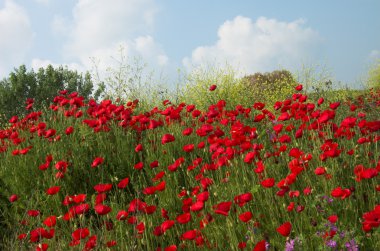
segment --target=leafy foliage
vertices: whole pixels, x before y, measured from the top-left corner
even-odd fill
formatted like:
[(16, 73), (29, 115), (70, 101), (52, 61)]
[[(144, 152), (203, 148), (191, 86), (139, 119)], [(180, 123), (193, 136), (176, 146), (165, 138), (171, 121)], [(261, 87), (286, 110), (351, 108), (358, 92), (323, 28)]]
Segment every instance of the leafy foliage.
[[(205, 109), (210, 105), (219, 101), (217, 100), (224, 100), (229, 108), (231, 106), (233, 107), (239, 104), (242, 105), (249, 105), (252, 101), (252, 97), (247, 94), (247, 87), (243, 84), (242, 79), (238, 77), (236, 72), (230, 67), (221, 68), (212, 66), (210, 66), (203, 68), (197, 68), (187, 75), (185, 79), (186, 84), (182, 91), (179, 99), (187, 103), (191, 103), (201, 109)], [(217, 85), (217, 87), (211, 94), (209, 89), (213, 85)]]
[(296, 81), (292, 75), (288, 70), (277, 70), (267, 73), (257, 73), (244, 77), (243, 81), (247, 87), (248, 91), (252, 97), (259, 97), (263, 101), (272, 104), (277, 100), (289, 98), (292, 93), (294, 87), (296, 83)]
[(26, 113), (25, 106), (25, 101), (29, 99), (33, 101), (33, 106), (37, 111), (46, 105), (51, 103), (60, 90), (66, 89), (71, 92), (77, 92), (87, 100), (93, 92), (93, 85), (90, 74), (87, 73), (83, 76), (75, 71), (72, 71), (62, 67), (56, 68), (50, 65), (46, 69), (40, 68), (37, 73), (32, 70), (28, 71), (27, 70), (25, 65), (21, 65), (19, 68), (10, 73), (8, 78), (3, 79), (0, 83), (0, 124), (10, 119), (9, 118), (14, 115), (23, 115)]

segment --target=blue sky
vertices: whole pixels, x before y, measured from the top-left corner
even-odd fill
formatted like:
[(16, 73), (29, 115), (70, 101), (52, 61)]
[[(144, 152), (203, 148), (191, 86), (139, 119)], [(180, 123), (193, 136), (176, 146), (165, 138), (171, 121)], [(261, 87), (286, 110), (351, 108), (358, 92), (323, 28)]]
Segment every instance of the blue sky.
[(380, 9), (380, 0), (312, 1), (295, 0), (283, 1), (260, 1), (248, 0), (244, 1), (202, 0), (183, 1), (173, 0), (5, 0), (0, 0), (0, 78), (6, 77), (13, 68), (23, 64), (36, 69), (51, 64), (55, 66), (63, 64), (78, 71), (92, 71), (96, 60), (99, 72), (105, 72), (107, 67), (112, 67), (116, 63), (111, 57), (118, 58), (118, 48), (123, 47), (127, 58), (140, 57), (152, 69), (174, 79), (178, 68), (184, 72), (209, 63), (222, 65), (226, 62), (244, 74), (269, 71), (280, 68), (285, 68), (293, 71), (300, 69), (302, 65), (321, 64), (330, 69), (336, 81), (340, 81), (356, 87), (358, 80), (364, 76), (370, 64), (380, 57), (380, 15), (377, 14)]

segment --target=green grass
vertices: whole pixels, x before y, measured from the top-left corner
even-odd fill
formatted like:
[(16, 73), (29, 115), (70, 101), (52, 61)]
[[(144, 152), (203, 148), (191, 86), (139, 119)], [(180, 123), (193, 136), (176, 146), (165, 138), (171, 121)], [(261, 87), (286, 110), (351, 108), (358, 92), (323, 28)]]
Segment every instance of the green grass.
[[(96, 250), (107, 250), (107, 242), (116, 241), (117, 245), (108, 249), (121, 250), (154, 250), (172, 245), (184, 250), (237, 250), (239, 243), (245, 242), (248, 250), (252, 250), (258, 242), (264, 240), (270, 244), (269, 250), (283, 250), (289, 241), (296, 239), (294, 250), (329, 250), (328, 245), (335, 243), (337, 250), (346, 250), (345, 244), (352, 240), (363, 250), (380, 250), (380, 231), (375, 223), (369, 231), (363, 231), (363, 215), (379, 205), (379, 180), (377, 174), (380, 170), (379, 129), (371, 130), (365, 122), (378, 121), (380, 93), (348, 93), (340, 91), (331, 92), (323, 104), (312, 109), (312, 102), (289, 99), (282, 111), (273, 109), (268, 105), (262, 110), (255, 110), (251, 105), (240, 106), (227, 100), (225, 107), (216, 94), (228, 92), (219, 86), (216, 92), (208, 91), (209, 100), (200, 111), (200, 117), (194, 117), (188, 102), (149, 108), (118, 106), (105, 102), (92, 106), (57, 105), (57, 111), (47, 110), (38, 117), (19, 120), (0, 131), (1, 144), (3, 151), (0, 155), (0, 225), (0, 247), (4, 250), (31, 250), (43, 243), (48, 244), (50, 250), (83, 250), (92, 235), (97, 237)], [(90, 210), (69, 220), (63, 220), (73, 205), (62, 205), (64, 197), (85, 194)], [(113, 211), (101, 216), (95, 209), (97, 193), (93, 187), (98, 184), (112, 184), (112, 189), (106, 193), (106, 199), (100, 203), (111, 207)], [(38, 228), (51, 229), (43, 223), (47, 216), (57, 216), (54, 236), (42, 237), (34, 243), (30, 233)], [(117, 214), (123, 210), (128, 211), (134, 198), (147, 204), (134, 212), (129, 212), (126, 220), (117, 220)], [(90, 234), (75, 246), (68, 246), (73, 240), (72, 233), (79, 228), (88, 228)], [(372, 168), (376, 175), (358, 180), (354, 170), (360, 164), (366, 169)], [(190, 206), (196, 203), (198, 194), (205, 191), (210, 194), (200, 211), (193, 211)], [(56, 178), (57, 170), (55, 166), (59, 160), (69, 163), (63, 178)], [(289, 236), (285, 237), (275, 230), (285, 222), (290, 222), (292, 226)], [(144, 188), (158, 186), (160, 181), (165, 181), (165, 189), (144, 195)], [(240, 207), (235, 197), (250, 192), (253, 198)], [(330, 141), (336, 143), (339, 154), (322, 159), (323, 153), (333, 147)], [(218, 213), (216, 206), (222, 202), (233, 202), (225, 215)], [(186, 224), (180, 224), (175, 218), (189, 211), (192, 219)], [(338, 187), (346, 189), (347, 199), (342, 196), (334, 198), (330, 193)], [(186, 231), (197, 229), (194, 240), (183, 240), (182, 236)], [(338, 93), (342, 95), (340, 106), (334, 110), (329, 107)], [(267, 178), (275, 178), (274, 187), (266, 188), (260, 183)], [(343, 128), (340, 123), (347, 117), (356, 118), (354, 124)], [(322, 115), (325, 110), (334, 111), (335, 117), (323, 122)], [(238, 216), (245, 212), (252, 212), (252, 219), (243, 223)], [(60, 186), (60, 191), (54, 195), (47, 195), (45, 190), (53, 186)], [(161, 140), (165, 134), (173, 134), (175, 141), (163, 144)], [(52, 160), (45, 172), (38, 168), (52, 154)], [(176, 223), (166, 230), (159, 227), (168, 219)], [(129, 183), (123, 190), (117, 187), (118, 183), (128, 177)], [(93, 168), (92, 163), (96, 157), (104, 157), (104, 162)], [(276, 121), (285, 110), (290, 114), (289, 120)], [(314, 171), (318, 167), (325, 167), (326, 175), (316, 175)], [(83, 117), (66, 116), (69, 111), (74, 113), (83, 110)], [(32, 218), (27, 212), (33, 208), (41, 214)], [(181, 134), (185, 128), (194, 128), (189, 137)], [(186, 152), (182, 147), (194, 143), (194, 151)], [(272, 127), (283, 123), (283, 130), (277, 134)], [(339, 217), (335, 224), (329, 223), (328, 218), (335, 214)], [(11, 204), (7, 198), (16, 193), (19, 199)], [(45, 134), (48, 129), (56, 129), (56, 134), (49, 137)], [(255, 122), (254, 117), (266, 113), (264, 120)], [(146, 212), (146, 206), (155, 206), (155, 211), (150, 214)], [(162, 171), (166, 174), (157, 181), (151, 180)], [(66, 135), (65, 130), (71, 125), (74, 129), (73, 134)], [(299, 149), (300, 154), (290, 156), (291, 149)], [(260, 162), (266, 167), (260, 174), (257, 169)], [(296, 131), (301, 128), (303, 132), (302, 137), (296, 137)], [(15, 152), (29, 147), (26, 155)], [(99, 126), (91, 128), (87, 120), (91, 120)], [(142, 144), (143, 150), (136, 153), (135, 146)], [(133, 167), (140, 162), (144, 164), (139, 171)], [(359, 138), (368, 138), (368, 143), (358, 143)], [(157, 160), (159, 166), (151, 169), (150, 164)], [(280, 187), (279, 182), (286, 179), (287, 185)], [(18, 239), (19, 234), (27, 234), (23, 240)], [(246, 156), (252, 153), (256, 156), (250, 160)], [(202, 148), (197, 147), (202, 141), (206, 145)], [(200, 164), (193, 163), (197, 159), (203, 160)], [(310, 100), (320, 98), (312, 94)], [(294, 202), (294, 210), (287, 209)], [(350, 156), (347, 152), (353, 149), (354, 153)], [(277, 193), (283, 189), (284, 197)], [(303, 191), (308, 188), (312, 189), (310, 193)], [(73, 99), (63, 95), (62, 99)], [(41, 123), (47, 123), (44, 130)], [(281, 142), (287, 136), (289, 141)]]

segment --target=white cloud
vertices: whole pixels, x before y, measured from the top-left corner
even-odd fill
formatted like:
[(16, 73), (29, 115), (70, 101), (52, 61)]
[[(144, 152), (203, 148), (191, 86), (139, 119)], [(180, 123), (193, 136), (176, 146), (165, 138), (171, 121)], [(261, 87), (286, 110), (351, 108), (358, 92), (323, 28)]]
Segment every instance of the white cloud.
[[(63, 65), (59, 64), (47, 59), (34, 58), (35, 59), (32, 59), (31, 66), (34, 70), (35, 71), (39, 71), (37, 70), (41, 68), (45, 68), (49, 65), (52, 65), (55, 69)], [(70, 70), (81, 72), (85, 72), (86, 70), (81, 64), (73, 63), (69, 64), (65, 64), (64, 67), (66, 67)]]
[(183, 63), (187, 69), (194, 67), (210, 63), (224, 64), (227, 63), (237, 69), (250, 73), (261, 71), (268, 71), (279, 67), (292, 68), (298, 64), (307, 57), (312, 56), (314, 50), (321, 40), (317, 32), (311, 29), (303, 26), (305, 21), (301, 19), (288, 23), (262, 17), (258, 18), (254, 23), (250, 18), (238, 16), (232, 20), (228, 20), (221, 25), (218, 30), (218, 40), (212, 46), (201, 46), (193, 50), (191, 57), (187, 57), (183, 59)]
[(51, 24), (50, 25), (52, 33), (56, 36), (63, 37), (70, 31), (69, 25), (69, 21), (65, 18), (64, 17), (59, 15), (55, 15)]
[[(158, 44), (150, 34), (153, 29), (155, 15), (158, 10), (154, 0), (78, 0), (72, 12), (73, 15), (71, 20), (66, 17), (56, 16), (51, 24), (51, 28), (54, 35), (61, 36), (64, 41), (62, 58), (66, 62), (75, 62), (80, 65), (82, 69), (93, 70), (95, 61), (101, 77), (106, 75), (106, 69), (109, 68), (117, 67), (117, 60), (120, 59), (120, 48), (123, 48), (123, 55), (130, 59), (139, 58), (151, 68), (163, 67), (169, 64), (168, 58), (159, 43)], [(35, 65), (45, 62), (36, 60)]]
[(46, 5), (50, 3), (50, 0), (34, 0), (38, 3), (41, 4), (45, 4)]
[(8, 73), (8, 71), (13, 70), (9, 67), (18, 67), (19, 65), (24, 63), (25, 57), (31, 46), (35, 35), (31, 27), (29, 18), (25, 10), (14, 2), (10, 0), (6, 0), (2, 9), (0, 6), (0, 32), (1, 36), (0, 43), (0, 77)]
[(69, 39), (65, 49), (65, 55), (72, 58), (87, 56), (92, 52), (101, 48), (105, 48), (111, 46), (115, 43), (134, 38), (141, 35), (145, 35), (151, 31), (155, 13), (157, 9), (153, 0), (111, 0), (107, 1), (101, 0), (79, 0), (73, 11), (73, 20), (71, 29), (69, 33)]

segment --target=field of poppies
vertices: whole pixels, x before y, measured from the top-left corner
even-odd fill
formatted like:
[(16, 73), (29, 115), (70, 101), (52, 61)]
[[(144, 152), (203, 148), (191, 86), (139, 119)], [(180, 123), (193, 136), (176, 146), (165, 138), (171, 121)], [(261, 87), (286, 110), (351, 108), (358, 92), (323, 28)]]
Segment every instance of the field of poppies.
[[(12, 116), (8, 125), (0, 129), (0, 249), (5, 250), (225, 250), (380, 250), (380, 145), (380, 92), (367, 91), (355, 98), (335, 102), (321, 97), (311, 100), (299, 84), (290, 98), (269, 105), (253, 99), (249, 107), (219, 100), (204, 110), (190, 103), (175, 103), (165, 99), (160, 106), (143, 111), (138, 100), (123, 103), (107, 100), (86, 102), (76, 93), (60, 92), (48, 109), (41, 111), (33, 111), (33, 100), (27, 100), (28, 115), (24, 117)], [(220, 86), (212, 85), (207, 91), (211, 97)]]

